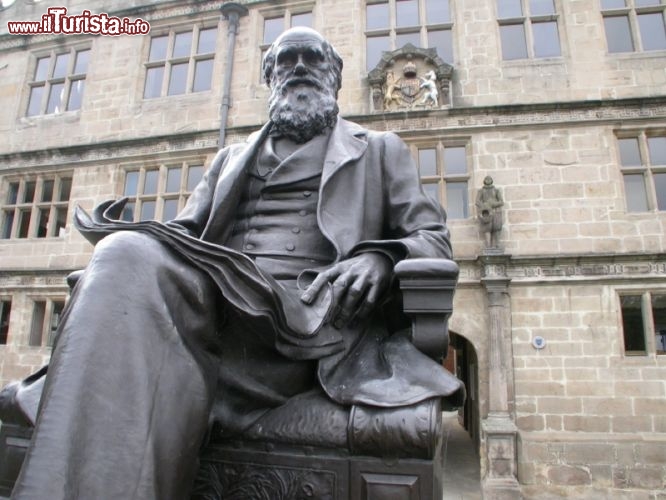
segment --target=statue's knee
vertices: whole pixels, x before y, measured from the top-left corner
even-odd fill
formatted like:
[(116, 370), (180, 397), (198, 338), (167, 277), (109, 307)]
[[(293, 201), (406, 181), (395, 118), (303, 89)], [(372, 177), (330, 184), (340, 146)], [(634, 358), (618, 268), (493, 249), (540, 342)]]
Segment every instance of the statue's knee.
[(112, 234), (101, 240), (96, 246), (92, 262), (96, 265), (106, 265), (123, 269), (131, 268), (135, 266), (145, 271), (149, 267), (159, 262), (158, 254), (160, 249), (160, 243), (150, 236), (141, 233), (130, 231), (120, 231)]

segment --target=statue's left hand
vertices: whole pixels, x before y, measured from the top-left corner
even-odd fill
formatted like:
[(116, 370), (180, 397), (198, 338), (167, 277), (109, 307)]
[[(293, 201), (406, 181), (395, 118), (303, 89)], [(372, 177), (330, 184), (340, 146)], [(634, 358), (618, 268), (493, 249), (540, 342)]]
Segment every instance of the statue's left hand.
[(390, 284), (393, 264), (391, 260), (383, 254), (378, 252), (363, 253), (340, 262), (320, 273), (301, 296), (301, 300), (307, 304), (311, 303), (327, 283), (331, 283), (333, 289), (331, 322), (337, 329), (351, 322), (363, 319), (372, 311)]

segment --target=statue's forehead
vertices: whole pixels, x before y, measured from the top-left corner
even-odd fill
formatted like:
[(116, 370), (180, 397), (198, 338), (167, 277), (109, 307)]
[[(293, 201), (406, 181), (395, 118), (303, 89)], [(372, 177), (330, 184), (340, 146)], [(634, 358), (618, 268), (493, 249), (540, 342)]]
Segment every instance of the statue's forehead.
[(292, 34), (294, 35), (289, 35), (282, 38), (277, 41), (276, 46), (278, 50), (282, 48), (315, 47), (321, 47), (323, 44), (323, 39), (317, 37), (309, 34)]

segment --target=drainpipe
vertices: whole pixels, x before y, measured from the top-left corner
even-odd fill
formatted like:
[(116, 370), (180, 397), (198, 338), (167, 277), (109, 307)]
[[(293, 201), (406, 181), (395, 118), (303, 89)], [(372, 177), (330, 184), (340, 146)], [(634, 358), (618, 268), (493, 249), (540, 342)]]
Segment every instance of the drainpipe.
[(228, 29), (227, 52), (225, 70), (223, 77), (223, 92), (222, 101), (220, 107), (220, 124), (218, 146), (220, 149), (224, 147), (226, 132), (226, 127), (229, 111), (231, 104), (230, 92), (236, 36), (238, 31), (240, 17), (247, 15), (248, 11), (246, 7), (235, 2), (223, 3), (221, 7), (222, 14), (228, 22)]

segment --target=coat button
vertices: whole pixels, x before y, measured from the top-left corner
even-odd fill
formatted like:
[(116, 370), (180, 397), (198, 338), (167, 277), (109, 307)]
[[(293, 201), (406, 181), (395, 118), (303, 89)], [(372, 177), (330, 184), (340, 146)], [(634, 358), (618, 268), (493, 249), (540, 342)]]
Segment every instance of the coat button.
[(310, 197), (312, 193), (311, 191), (307, 190), (305, 191), (303, 191), (303, 196), (306, 197)]
[(297, 234), (301, 232), (301, 231), (300, 227), (294, 227), (291, 229), (292, 233)]
[(285, 246), (285, 248), (289, 251), (294, 251), (295, 249), (295, 245), (292, 243), (290, 243)]
[(256, 247), (254, 246), (256, 245), (249, 243), (245, 245), (245, 249), (248, 250), (252, 250)]
[(299, 211), (299, 215), (301, 216), (305, 216), (307, 215), (307, 211), (303, 209)]

